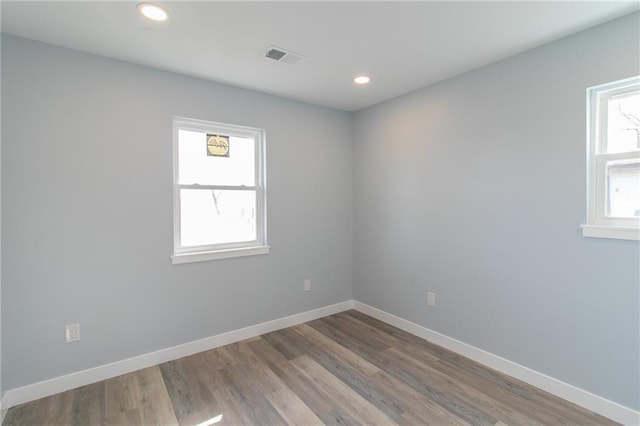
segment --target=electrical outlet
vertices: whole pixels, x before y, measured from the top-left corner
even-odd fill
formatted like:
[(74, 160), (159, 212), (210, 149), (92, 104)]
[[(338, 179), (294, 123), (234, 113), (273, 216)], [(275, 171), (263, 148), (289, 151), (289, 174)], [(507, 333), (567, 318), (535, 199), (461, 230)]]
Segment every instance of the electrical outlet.
[(436, 307), (436, 298), (435, 293), (431, 292), (427, 292), (427, 302), (428, 306)]
[(81, 340), (80, 339), (80, 328), (79, 324), (71, 324), (65, 326), (65, 343), (69, 343), (73, 342)]
[(304, 282), (304, 291), (311, 291), (311, 280), (309, 279), (305, 279)]

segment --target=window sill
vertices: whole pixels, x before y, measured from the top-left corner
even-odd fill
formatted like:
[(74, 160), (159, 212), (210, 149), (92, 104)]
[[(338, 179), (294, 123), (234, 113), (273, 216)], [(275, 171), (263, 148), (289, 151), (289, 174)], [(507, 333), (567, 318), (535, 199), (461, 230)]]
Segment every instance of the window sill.
[(631, 240), (640, 241), (640, 229), (636, 227), (610, 226), (597, 225), (581, 225), (583, 236), (586, 237), (607, 238), (614, 239)]
[(256, 255), (268, 254), (270, 247), (268, 246), (256, 246), (252, 247), (248, 247), (229, 249), (201, 252), (175, 254), (171, 256), (172, 264), (179, 264), (213, 260), (223, 259)]

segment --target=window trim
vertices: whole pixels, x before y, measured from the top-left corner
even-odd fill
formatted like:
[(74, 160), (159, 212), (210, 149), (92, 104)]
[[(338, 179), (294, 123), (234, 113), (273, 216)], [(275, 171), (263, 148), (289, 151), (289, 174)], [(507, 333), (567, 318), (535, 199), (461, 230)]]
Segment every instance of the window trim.
[[(173, 264), (178, 264), (238, 257), (267, 254), (270, 248), (267, 243), (267, 237), (266, 216), (267, 212), (266, 197), (265, 150), (266, 139), (264, 130), (255, 128), (189, 118), (174, 116), (173, 121), (173, 250), (171, 258)], [(181, 246), (181, 225), (180, 190), (184, 188), (246, 190), (256, 191), (256, 239), (251, 241), (185, 247)], [(179, 130), (222, 133), (237, 137), (252, 138), (255, 142), (255, 186), (211, 185), (181, 185), (178, 180), (179, 174), (179, 155), (178, 142)]]
[(610, 217), (606, 215), (606, 161), (633, 158), (640, 156), (638, 151), (618, 153), (599, 153), (599, 147), (607, 142), (608, 108), (602, 107), (610, 98), (640, 87), (640, 75), (626, 79), (587, 88), (587, 224), (581, 225), (583, 236), (592, 237), (631, 240), (640, 240), (640, 218), (630, 218)]

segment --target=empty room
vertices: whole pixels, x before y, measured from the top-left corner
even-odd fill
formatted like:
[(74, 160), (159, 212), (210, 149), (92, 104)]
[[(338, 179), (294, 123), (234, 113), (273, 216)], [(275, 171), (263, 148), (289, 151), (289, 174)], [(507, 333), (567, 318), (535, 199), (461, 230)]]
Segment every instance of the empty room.
[(0, 285), (0, 404), (2, 425), (539, 425), (640, 425), (640, 3), (636, 1), (256, 1), (1, 1)]

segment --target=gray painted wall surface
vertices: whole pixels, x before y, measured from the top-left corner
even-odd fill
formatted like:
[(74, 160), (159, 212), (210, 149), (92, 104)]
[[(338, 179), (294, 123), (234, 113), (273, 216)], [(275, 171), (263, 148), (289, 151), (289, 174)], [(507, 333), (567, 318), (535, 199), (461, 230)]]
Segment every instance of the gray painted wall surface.
[[(354, 294), (356, 299), (632, 408), (640, 409), (640, 293), (640, 250), (637, 242), (582, 237), (579, 225), (585, 222), (585, 89), (590, 86), (639, 74), (639, 14), (631, 15), (356, 113), (354, 117)], [(426, 307), (426, 291), (436, 292), (437, 308)]]
[[(352, 270), (351, 115), (349, 114), (3, 35), (2, 44), (2, 176), (3, 386), (9, 389), (315, 308), (352, 299)], [(171, 266), (172, 234), (172, 119), (174, 115), (263, 128), (267, 133), (269, 255)], [(64, 324), (81, 323), (81, 342), (64, 344)], [(303, 292), (303, 279), (312, 279), (313, 291)]]

